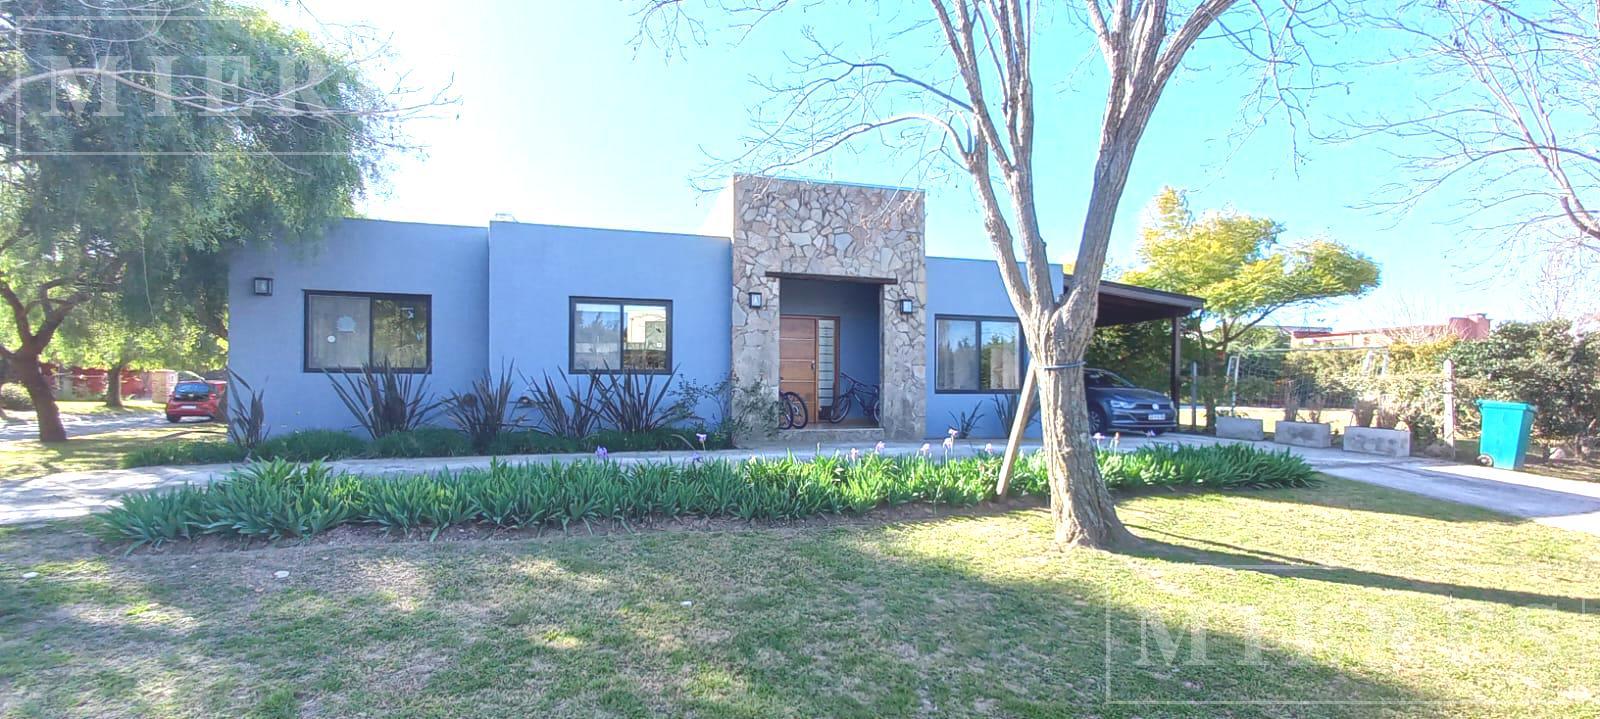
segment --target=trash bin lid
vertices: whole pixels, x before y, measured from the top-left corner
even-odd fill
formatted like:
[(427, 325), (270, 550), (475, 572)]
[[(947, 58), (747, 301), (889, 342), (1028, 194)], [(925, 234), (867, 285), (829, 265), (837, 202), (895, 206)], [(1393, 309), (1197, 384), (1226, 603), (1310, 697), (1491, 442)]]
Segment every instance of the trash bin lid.
[(1530, 404), (1519, 402), (1503, 401), (1479, 399), (1477, 403), (1480, 409), (1495, 409), (1525, 411), (1531, 411), (1535, 408)]

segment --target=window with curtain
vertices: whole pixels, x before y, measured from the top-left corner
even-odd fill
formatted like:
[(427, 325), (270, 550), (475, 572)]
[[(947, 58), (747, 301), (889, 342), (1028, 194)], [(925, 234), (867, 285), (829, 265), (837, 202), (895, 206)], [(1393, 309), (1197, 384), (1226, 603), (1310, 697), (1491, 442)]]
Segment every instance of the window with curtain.
[(671, 303), (663, 301), (573, 298), (571, 305), (570, 369), (574, 372), (592, 373), (597, 372), (631, 371), (667, 373), (670, 368), (670, 331)]
[(422, 373), (431, 372), (431, 297), (423, 295), (368, 294), (342, 292), (306, 292), (305, 371), (348, 371), (386, 364), (397, 370)]
[(1022, 376), (1022, 348), (1020, 326), (1017, 321), (1003, 318), (942, 318), (935, 319), (936, 345), (935, 390), (941, 392), (1003, 392), (1019, 390)]

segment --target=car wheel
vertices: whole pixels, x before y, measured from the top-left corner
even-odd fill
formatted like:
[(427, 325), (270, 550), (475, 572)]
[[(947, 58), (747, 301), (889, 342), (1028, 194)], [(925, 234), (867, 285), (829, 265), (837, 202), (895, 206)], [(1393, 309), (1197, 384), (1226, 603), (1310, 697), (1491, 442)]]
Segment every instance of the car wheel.
[(1103, 411), (1098, 408), (1090, 408), (1089, 415), (1091, 434), (1098, 434), (1102, 435), (1106, 434), (1109, 428), (1109, 423)]
[(181, 418), (175, 415), (168, 414), (165, 419), (170, 423), (178, 423)]

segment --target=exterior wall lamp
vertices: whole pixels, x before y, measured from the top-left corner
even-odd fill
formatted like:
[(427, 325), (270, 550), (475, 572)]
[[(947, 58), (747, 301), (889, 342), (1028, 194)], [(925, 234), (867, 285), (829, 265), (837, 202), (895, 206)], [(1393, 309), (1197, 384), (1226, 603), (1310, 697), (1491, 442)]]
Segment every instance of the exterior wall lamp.
[(252, 279), (253, 289), (253, 294), (259, 296), (271, 296), (273, 293), (273, 286), (274, 282), (273, 278), (267, 277), (256, 277)]
[(764, 300), (761, 292), (748, 292), (748, 304), (751, 309), (761, 309), (764, 305)]
[(909, 315), (914, 313), (916, 309), (914, 300), (911, 298), (903, 298), (899, 300), (899, 310), (901, 314)]

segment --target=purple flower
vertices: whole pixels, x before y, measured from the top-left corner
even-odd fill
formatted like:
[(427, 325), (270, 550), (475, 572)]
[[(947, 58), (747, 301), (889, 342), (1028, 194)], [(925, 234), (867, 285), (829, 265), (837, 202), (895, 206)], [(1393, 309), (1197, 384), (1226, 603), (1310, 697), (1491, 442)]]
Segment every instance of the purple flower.
[(708, 437), (707, 433), (698, 433), (695, 435), (698, 442), (704, 447)]
[(702, 461), (703, 457), (700, 452), (694, 452), (691, 456), (690, 460), (694, 463), (698, 463)]
[(860, 456), (860, 451), (856, 448), (851, 448), (849, 455), (849, 459), (853, 462), (858, 460)]
[(1155, 432), (1153, 431), (1146, 431), (1146, 436), (1150, 438), (1153, 438), (1157, 436)]
[(950, 438), (954, 439), (959, 436), (959, 431), (954, 428), (949, 428), (947, 431)]
[(1091, 437), (1096, 441), (1100, 441), (1104, 439), (1104, 434), (1097, 432)]
[(595, 456), (601, 461), (607, 461), (609, 457), (609, 454), (607, 450), (604, 446), (599, 446), (595, 451)]
[(951, 451), (953, 448), (956, 436), (952, 435), (946, 438), (942, 443), (944, 450), (947, 452)]
[(875, 445), (873, 450), (875, 454), (881, 454), (885, 448), (885, 441), (878, 441)]
[(992, 443), (986, 443), (983, 451), (987, 454), (994, 454), (994, 447)]
[(919, 453), (925, 456), (931, 452), (931, 444), (925, 442), (919, 450)]

